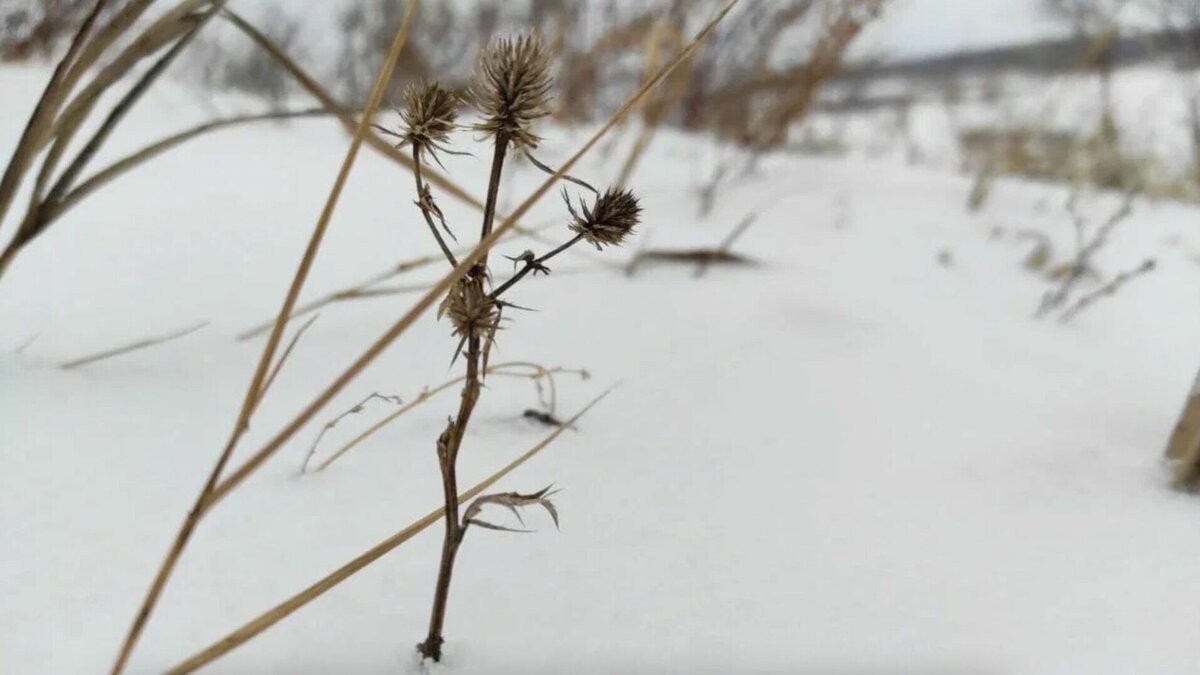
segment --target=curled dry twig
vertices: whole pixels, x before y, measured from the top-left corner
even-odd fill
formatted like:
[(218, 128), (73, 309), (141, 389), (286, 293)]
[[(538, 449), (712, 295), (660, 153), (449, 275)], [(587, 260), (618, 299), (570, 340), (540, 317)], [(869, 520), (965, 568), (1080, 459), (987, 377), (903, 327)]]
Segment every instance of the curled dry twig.
[(363, 412), (367, 403), (373, 400), (378, 400), (396, 405), (403, 405), (403, 401), (399, 396), (381, 394), (374, 391), (352, 407), (341, 413), (326, 423), (317, 435), (305, 456), (300, 468), (300, 474), (307, 473), (307, 468), (320, 442), (327, 433), (334, 428), (346, 417)]
[[(556, 390), (555, 375), (564, 374), (575, 374), (586, 380), (590, 378), (590, 372), (582, 369), (568, 369), (561, 367), (548, 368), (540, 364), (529, 362), (511, 362), (493, 365), (485, 370), (484, 374), (493, 376), (531, 379), (536, 385), (539, 401), (553, 412), (556, 405)], [(386, 426), (437, 395), (463, 382), (465, 378), (461, 376), (449, 380), (431, 389), (427, 388), (405, 405), (389, 414), (356, 436), (333, 453), (325, 461), (318, 465), (315, 471), (323, 471), (349, 451)]]

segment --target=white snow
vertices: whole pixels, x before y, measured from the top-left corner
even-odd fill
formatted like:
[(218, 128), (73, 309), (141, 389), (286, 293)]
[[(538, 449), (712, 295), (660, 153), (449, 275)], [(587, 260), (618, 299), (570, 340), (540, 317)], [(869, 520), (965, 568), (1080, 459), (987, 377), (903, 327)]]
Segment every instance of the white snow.
[[(713, 150), (705, 141), (664, 133), (636, 176), (652, 247), (714, 245), (749, 211), (760, 219), (734, 249), (761, 262), (757, 268), (716, 268), (697, 281), (689, 268), (647, 267), (632, 280), (601, 262), (624, 263), (631, 250), (564, 257), (549, 277), (523, 283), (512, 299), (532, 308), (501, 335), (499, 358), (587, 368), (592, 380), (561, 379), (559, 416), (568, 415), (614, 382), (622, 386), (554, 445), (497, 487), (505, 491), (560, 486), (561, 533), (535, 515), (536, 535), (471, 532), (460, 556), (448, 614), (448, 673), (1193, 673), (1200, 607), (1190, 595), (1200, 551), (1199, 502), (1170, 490), (1160, 453), (1200, 362), (1200, 274), (1196, 208), (1140, 202), (1099, 259), (1108, 275), (1155, 255), (1161, 268), (1066, 325), (1030, 318), (1046, 283), (1019, 266), (1030, 245), (1012, 233), (1029, 228), (1052, 234), (1063, 257), (1072, 234), (1061, 187), (1002, 181), (981, 215), (964, 211), (970, 178), (863, 159), (767, 158), (756, 175), (727, 185), (709, 218), (696, 216), (695, 186), (711, 173)], [(13, 673), (97, 673), (107, 667), (163, 554), (229, 430), (262, 342), (238, 343), (232, 336), (275, 312), (348, 141), (332, 122), (238, 129), (194, 142), (97, 194), (27, 250), (0, 285), (0, 668)], [(312, 424), (202, 523), (139, 646), (130, 673), (160, 673), (424, 514), (440, 503), (433, 442), (456, 403), (449, 393), (390, 426), (324, 473), (300, 477), (296, 470), (320, 423)], [(424, 636), (441, 535), (436, 525), (205, 672), (385, 673), (418, 671), (412, 646)], [(435, 249), (416, 216), (409, 174), (367, 152), (358, 164), (306, 290), (310, 298)], [(241, 445), (241, 458), (271, 436), (410, 305), (401, 296), (330, 307), (302, 340)], [(429, 315), (345, 391), (324, 420), (374, 391), (409, 397), (452, 376), (449, 329)], [(526, 383), (494, 380), (461, 455), (463, 484), (473, 484), (547, 433), (519, 417), (537, 398)], [(104, 155), (109, 158), (203, 115), (191, 96), (169, 86), (153, 96)], [(45, 71), (3, 67), (0, 151), (7, 157)], [(175, 342), (66, 373), (55, 362), (204, 319), (212, 326)], [(547, 129), (543, 160), (565, 157), (589, 130)], [(375, 404), (331, 432), (325, 452), (387, 412)], [(481, 159), (449, 158), (460, 182), (482, 192), (486, 168)], [(447, 217), (464, 240), (477, 227), (473, 211), (442, 196)], [(603, 183), (621, 166), (620, 154), (588, 161), (579, 174)], [(513, 204), (541, 180), (540, 173), (520, 168), (505, 190)], [(548, 198), (528, 222), (565, 221), (562, 203)], [(1103, 216), (1116, 197), (1089, 198), (1088, 209)], [(531, 244), (515, 241), (500, 251), (513, 256)], [(39, 337), (19, 356), (9, 352), (36, 333)]]

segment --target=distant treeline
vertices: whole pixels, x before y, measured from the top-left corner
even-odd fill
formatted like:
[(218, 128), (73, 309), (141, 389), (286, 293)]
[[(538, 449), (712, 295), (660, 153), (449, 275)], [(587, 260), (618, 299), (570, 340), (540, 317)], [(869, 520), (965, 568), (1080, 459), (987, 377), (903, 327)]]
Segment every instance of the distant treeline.
[(1001, 70), (1019, 71), (1031, 74), (1050, 74), (1088, 70), (1099, 60), (1107, 60), (1113, 67), (1122, 68), (1165, 59), (1182, 67), (1194, 67), (1200, 64), (1200, 26), (1187, 30), (1158, 30), (1135, 35), (1117, 36), (1098, 45), (1096, 37), (1077, 35), (1065, 38), (1049, 39), (1019, 45), (953, 52), (946, 54), (898, 61), (863, 64), (845, 70), (839, 79), (843, 81), (868, 80), (895, 77), (910, 79), (942, 79), (962, 74), (986, 73)]

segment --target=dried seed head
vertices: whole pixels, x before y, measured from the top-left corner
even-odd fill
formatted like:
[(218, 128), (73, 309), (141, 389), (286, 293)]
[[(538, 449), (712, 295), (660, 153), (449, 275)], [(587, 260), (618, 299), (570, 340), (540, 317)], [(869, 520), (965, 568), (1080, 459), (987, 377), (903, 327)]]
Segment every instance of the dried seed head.
[(549, 114), (549, 95), (552, 83), (549, 56), (540, 39), (532, 35), (516, 38), (501, 39), (492, 43), (480, 58), (472, 83), (470, 94), (483, 119), (473, 127), (487, 137), (503, 137), (519, 148), (536, 148), (540, 138), (531, 132), (532, 122)]
[(454, 328), (454, 335), (464, 339), (483, 336), (494, 329), (498, 321), (498, 308), (495, 301), (490, 299), (484, 291), (481, 283), (477, 279), (465, 278), (459, 280), (451, 289), (449, 294), (439, 309), (439, 317), (443, 315), (448, 317)]
[(567, 198), (567, 205), (573, 219), (569, 226), (572, 231), (582, 236), (599, 249), (608, 246), (620, 245), (640, 221), (641, 209), (638, 198), (629, 190), (610, 188), (597, 197), (590, 209), (584, 202), (580, 203), (578, 213)]
[(420, 151), (428, 151), (441, 150), (449, 140), (449, 136), (456, 127), (458, 97), (438, 83), (433, 82), (420, 86), (411, 86), (406, 89), (404, 96), (405, 103), (404, 109), (400, 111), (403, 127), (401, 135), (402, 144), (411, 144)]

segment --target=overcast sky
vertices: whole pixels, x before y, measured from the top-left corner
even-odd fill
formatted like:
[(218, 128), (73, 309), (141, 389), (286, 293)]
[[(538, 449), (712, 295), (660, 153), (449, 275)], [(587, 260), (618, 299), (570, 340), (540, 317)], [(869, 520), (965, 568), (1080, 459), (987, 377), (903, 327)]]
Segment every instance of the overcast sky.
[(863, 36), (863, 49), (896, 57), (917, 56), (969, 47), (995, 46), (1022, 42), (1062, 34), (1062, 29), (1038, 16), (1036, 0), (895, 0), (881, 22)]

